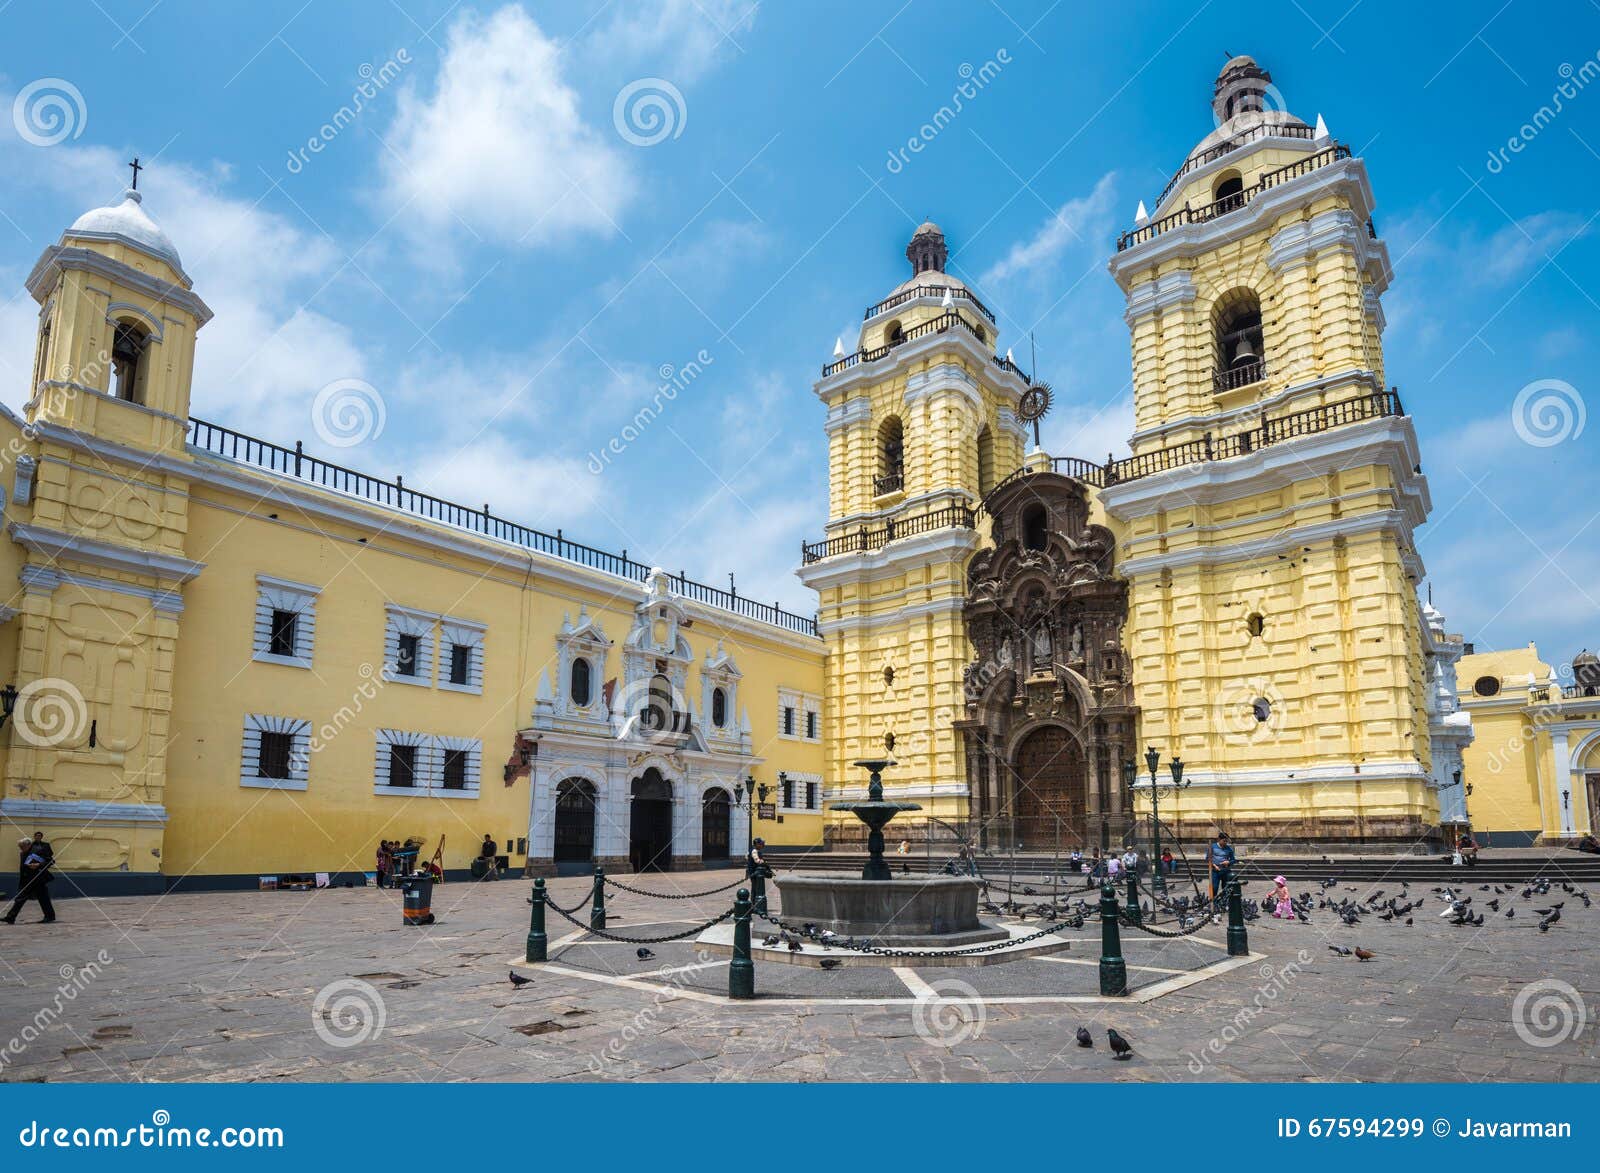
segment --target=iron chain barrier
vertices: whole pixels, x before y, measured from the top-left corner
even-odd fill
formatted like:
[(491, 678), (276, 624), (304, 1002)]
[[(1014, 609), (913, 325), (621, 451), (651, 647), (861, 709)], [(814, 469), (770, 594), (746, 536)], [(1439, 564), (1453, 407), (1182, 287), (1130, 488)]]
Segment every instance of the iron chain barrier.
[(698, 899), (723, 893), (744, 885), (748, 883), (748, 879), (742, 876), (731, 883), (719, 888), (697, 893), (655, 893), (632, 887), (607, 876), (604, 883), (625, 892), (655, 899), (676, 900)]
[[(1076, 917), (1060, 921), (1025, 936), (955, 949), (908, 949), (879, 947), (856, 942), (851, 939), (832, 938), (825, 942), (816, 941), (830, 949), (835, 948), (891, 958), (934, 958), (978, 955), (1025, 944), (1052, 934), (1063, 928), (1082, 928), (1082, 917)], [(770, 916), (760, 918), (799, 939), (809, 937), (804, 931)]]
[(546, 904), (568, 921), (585, 932), (603, 938), (628, 944), (645, 945), (680, 940), (695, 936), (733, 916), (736, 908), (731, 907), (723, 913), (703, 923), (678, 933), (652, 937), (631, 937), (609, 932), (579, 921), (565, 911), (550, 903), (547, 897)]

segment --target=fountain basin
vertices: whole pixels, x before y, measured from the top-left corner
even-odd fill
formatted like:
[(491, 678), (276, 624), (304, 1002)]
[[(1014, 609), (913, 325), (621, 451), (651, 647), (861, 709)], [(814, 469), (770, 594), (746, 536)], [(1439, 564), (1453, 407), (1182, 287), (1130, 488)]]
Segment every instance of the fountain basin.
[(884, 879), (858, 879), (829, 875), (787, 875), (777, 878), (783, 923), (796, 926), (810, 922), (843, 936), (867, 939), (872, 944), (890, 947), (962, 946), (1006, 939), (1006, 930), (979, 923), (977, 912), (980, 884), (968, 877), (903, 877)]

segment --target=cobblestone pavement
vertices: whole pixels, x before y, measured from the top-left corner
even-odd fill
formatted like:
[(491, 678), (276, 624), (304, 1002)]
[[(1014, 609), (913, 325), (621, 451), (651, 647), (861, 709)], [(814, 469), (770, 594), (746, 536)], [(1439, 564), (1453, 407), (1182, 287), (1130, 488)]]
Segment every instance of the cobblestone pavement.
[[(651, 946), (655, 957), (639, 960), (632, 945), (582, 942), (568, 923), (550, 915), (551, 965), (517, 969), (533, 982), (514, 988), (507, 976), (528, 932), (527, 882), (444, 885), (434, 893), (435, 926), (404, 928), (398, 893), (370, 888), (61, 901), (57, 925), (0, 926), (0, 1079), (117, 1081), (390, 1080), (936, 1081), (1033, 1080), (1595, 1080), (1600, 1073), (1594, 1017), (1600, 1010), (1599, 912), (1558, 888), (1543, 900), (1510, 895), (1518, 916), (1489, 911), (1484, 928), (1449, 926), (1431, 892), (1410, 926), (1366, 920), (1352, 929), (1323, 911), (1309, 925), (1260, 920), (1249, 927), (1254, 959), (1205, 977), (1223, 956), (1221, 925), (1191, 941), (1165, 942), (1125, 930), (1131, 984), (1178, 987), (1144, 1002), (1096, 1002), (1099, 941), (1094, 921), (1057, 957), (975, 969), (813, 969), (759, 964), (756, 1003), (726, 1001), (726, 962), (687, 943)], [(727, 896), (667, 902), (616, 892), (607, 895), (613, 931), (650, 937), (678, 931), (726, 909)], [(728, 872), (626, 878), (658, 892), (700, 891), (727, 881)], [(582, 899), (587, 879), (553, 880), (552, 899), (568, 907)], [(1542, 934), (1529, 908), (1565, 901), (1561, 922)], [(1104, 1031), (1112, 1025), (1134, 1045), (1132, 1059), (1113, 1062)], [(1375, 950), (1372, 962), (1335, 955), (1328, 943)], [(1078, 1025), (1094, 1033), (1092, 1050), (1074, 1044)], [(1470, 888), (1478, 909), (1495, 896)]]

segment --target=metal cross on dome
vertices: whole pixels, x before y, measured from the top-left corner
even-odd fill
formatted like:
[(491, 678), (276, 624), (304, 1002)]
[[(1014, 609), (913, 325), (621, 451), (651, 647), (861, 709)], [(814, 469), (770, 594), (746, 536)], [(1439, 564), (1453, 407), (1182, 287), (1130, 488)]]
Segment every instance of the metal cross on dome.
[(129, 165), (133, 173), (132, 190), (138, 190), (138, 172), (146, 168), (140, 162), (137, 155)]

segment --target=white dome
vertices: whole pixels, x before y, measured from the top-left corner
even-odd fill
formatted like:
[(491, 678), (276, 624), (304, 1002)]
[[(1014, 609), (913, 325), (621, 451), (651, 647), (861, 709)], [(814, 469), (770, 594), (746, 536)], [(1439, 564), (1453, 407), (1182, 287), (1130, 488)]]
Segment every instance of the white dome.
[(81, 215), (66, 232), (67, 236), (84, 236), (94, 239), (117, 239), (141, 249), (166, 262), (181, 273), (182, 269), (178, 253), (172, 241), (142, 208), (142, 194), (135, 189), (124, 190), (120, 203), (95, 209)]

